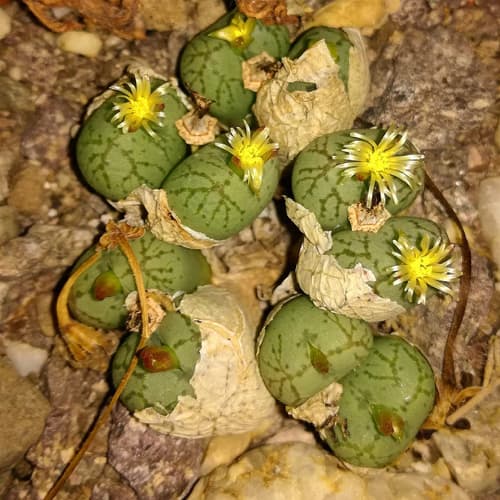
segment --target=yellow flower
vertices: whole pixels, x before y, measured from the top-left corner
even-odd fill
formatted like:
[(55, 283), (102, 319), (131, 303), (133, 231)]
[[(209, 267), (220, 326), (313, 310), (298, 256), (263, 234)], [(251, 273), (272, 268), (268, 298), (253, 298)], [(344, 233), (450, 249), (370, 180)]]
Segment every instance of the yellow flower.
[(418, 248), (410, 246), (408, 242), (404, 236), (400, 236), (398, 240), (392, 240), (399, 252), (395, 251), (391, 253), (401, 261), (401, 263), (391, 267), (393, 283), (396, 286), (402, 283), (406, 283), (404, 290), (407, 296), (408, 301), (412, 301), (415, 294), (418, 304), (425, 304), (428, 286), (453, 296), (452, 290), (445, 284), (459, 277), (459, 273), (452, 267), (452, 260), (451, 256), (452, 246), (444, 243), (439, 237), (432, 246), (429, 235), (425, 233)]
[(230, 145), (219, 143), (214, 144), (232, 154), (232, 162), (244, 172), (243, 180), (249, 183), (250, 188), (257, 193), (260, 189), (262, 182), (264, 164), (278, 151), (278, 144), (269, 142), (269, 131), (267, 127), (258, 129), (252, 132), (247, 124), (244, 120), (245, 130), (243, 130), (239, 127), (231, 128), (229, 133), (226, 136)]
[(149, 135), (153, 137), (157, 136), (156, 132), (151, 128), (151, 124), (161, 127), (163, 126), (162, 120), (165, 116), (163, 111), (164, 104), (161, 98), (166, 92), (169, 85), (167, 82), (161, 85), (151, 92), (150, 80), (148, 76), (141, 76), (137, 75), (135, 78), (135, 85), (131, 82), (126, 82), (123, 86), (117, 85), (111, 86), (111, 89), (119, 93), (114, 102), (113, 110), (117, 112), (112, 118), (112, 122), (119, 122), (117, 127), (122, 129), (123, 133), (134, 132), (140, 128), (143, 127)]
[(209, 36), (227, 41), (236, 48), (243, 49), (247, 47), (252, 40), (252, 34), (257, 20), (253, 18), (246, 18), (240, 13), (236, 13), (232, 18), (230, 24), (225, 27), (210, 33)]
[(370, 179), (366, 203), (367, 208), (372, 208), (372, 204), (375, 187), (377, 187), (382, 203), (385, 204), (385, 198), (389, 196), (397, 205), (397, 187), (394, 181), (396, 177), (412, 188), (417, 187), (418, 181), (416, 170), (422, 166), (423, 154), (399, 154), (407, 140), (407, 131), (403, 132), (395, 126), (390, 126), (378, 143), (361, 133), (351, 132), (351, 136), (357, 139), (345, 145), (341, 154), (333, 157), (333, 158), (344, 162), (337, 165), (338, 168), (344, 169), (344, 175), (348, 177), (356, 176), (360, 180)]

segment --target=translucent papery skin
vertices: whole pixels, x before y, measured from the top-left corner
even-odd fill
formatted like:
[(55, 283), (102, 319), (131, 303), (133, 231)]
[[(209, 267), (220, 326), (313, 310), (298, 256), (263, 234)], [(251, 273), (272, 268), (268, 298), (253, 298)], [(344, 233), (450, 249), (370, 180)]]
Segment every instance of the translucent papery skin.
[[(369, 283), (378, 295), (396, 302), (406, 308), (413, 306), (416, 301), (409, 302), (405, 290), (404, 283), (395, 286), (390, 268), (400, 263), (393, 253), (396, 249), (393, 241), (398, 239), (403, 234), (411, 246), (418, 246), (426, 232), (434, 240), (440, 238), (444, 243), (448, 241), (446, 234), (436, 223), (426, 219), (415, 217), (396, 216), (389, 219), (377, 233), (373, 233), (345, 230), (333, 234), (332, 243), (332, 249), (328, 253), (334, 256), (342, 267), (351, 268), (358, 264), (372, 271), (377, 281)], [(434, 289), (429, 286), (428, 295), (434, 294)]]
[[(152, 335), (148, 341), (146, 346), (167, 346), (173, 350), (179, 362), (179, 368), (157, 372), (147, 371), (140, 362), (134, 371), (123, 392), (120, 399), (130, 411), (135, 411), (153, 406), (157, 412), (167, 414), (176, 406), (179, 395), (193, 395), (194, 391), (189, 382), (199, 357), (199, 353), (201, 345), (201, 336), (198, 327), (188, 318), (176, 312), (168, 312), (158, 328)], [(131, 334), (119, 347), (113, 359), (112, 370), (113, 384), (117, 386), (126, 371), (135, 352), (139, 339), (139, 334)]]
[(180, 304), (179, 312), (188, 317), (197, 325), (201, 334), (201, 345), (199, 359), (189, 382), (194, 394), (181, 394), (175, 407), (168, 415), (161, 414), (152, 407), (136, 412), (135, 417), (159, 431), (177, 436), (194, 438), (233, 434), (262, 430), (277, 423), (280, 417), (275, 401), (266, 389), (259, 374), (255, 357), (255, 333), (250, 326), (239, 300), (234, 294), (224, 289), (212, 286), (204, 286), (198, 288), (194, 293), (184, 296)]
[(233, 46), (227, 41), (209, 35), (215, 31), (229, 24), (236, 11), (227, 14), (188, 43), (182, 52), (179, 67), (181, 80), (187, 89), (195, 92), (212, 101), (209, 112), (227, 126), (241, 125), (244, 118), (251, 113), (251, 107), (255, 99), (255, 94), (243, 87), (241, 63), (246, 59), (265, 51), (274, 58), (279, 58), (286, 54), (290, 45), (288, 31), (284, 26), (272, 25), (268, 26), (257, 20), (252, 34), (252, 40), (248, 46), (243, 49)]
[(332, 56), (339, 67), (339, 75), (347, 90), (349, 78), (349, 53), (350, 49), (353, 45), (344, 31), (336, 28), (320, 27), (316, 27), (308, 30), (300, 35), (294, 42), (287, 56), (288, 58), (295, 59), (301, 55), (304, 51), (308, 49), (311, 44), (323, 39), (327, 42), (328, 47), (335, 53)]
[[(434, 373), (424, 357), (417, 349), (400, 337), (394, 336), (375, 337), (372, 349), (361, 365), (341, 380), (343, 391), (339, 404), (339, 416), (341, 424), (321, 432), (335, 454), (343, 460), (354, 465), (369, 467), (383, 467), (394, 461), (406, 448), (414, 438), (433, 407), (435, 396)], [(390, 435), (391, 425), (387, 426), (389, 418), (398, 428)], [(380, 428), (386, 428), (386, 433), (382, 432)]]
[(307, 296), (298, 296), (276, 307), (271, 313), (259, 338), (258, 356), (259, 370), (267, 388), (276, 399), (290, 406), (297, 406), (342, 377), (355, 367), (359, 365), (367, 355), (372, 344), (372, 332), (367, 322), (353, 319), (317, 308)]
[[(108, 329), (115, 328), (123, 328), (127, 313), (124, 303), (127, 295), (131, 292), (136, 290), (135, 282), (126, 258), (119, 249), (103, 251), (100, 260), (78, 278), (70, 293), (69, 306), (71, 314), (80, 321), (91, 326)], [(154, 238), (150, 233), (146, 232), (142, 238), (130, 241), (131, 246), (141, 266), (146, 288), (157, 289), (167, 292), (174, 293), (180, 291), (191, 292), (198, 286), (209, 282), (211, 275), (210, 268), (205, 258), (200, 251), (185, 248), (173, 245)], [(120, 283), (120, 290), (114, 295), (98, 300), (94, 296), (93, 287), (97, 277), (111, 270)], [(85, 253), (78, 262), (82, 262), (96, 250), (92, 248)]]
[[(111, 119), (116, 113), (113, 109), (116, 96), (109, 97), (97, 108), (83, 124), (76, 141), (76, 157), (79, 168), (85, 180), (98, 194), (115, 201), (125, 197), (134, 189), (143, 184), (153, 188), (158, 188), (170, 170), (185, 157), (188, 151), (186, 144), (179, 135), (174, 123), (188, 111), (180, 99), (175, 88), (170, 87), (161, 98), (164, 105), (163, 112), (165, 116), (162, 120), (163, 126), (152, 126), (156, 136), (152, 137), (143, 127), (133, 132), (124, 133)], [(157, 80), (151, 80), (152, 91), (164, 82)]]
[[(272, 78), (264, 82), (258, 91), (255, 105), (253, 111), (260, 125), (269, 127), (271, 139), (280, 144), (280, 153), (291, 160), (311, 142), (317, 137), (351, 127), (355, 118), (364, 108), (370, 85), (370, 77), (365, 45), (359, 33), (355, 30), (347, 31), (348, 41), (344, 36), (340, 37), (322, 36), (320, 30), (315, 29), (312, 34), (304, 33), (292, 48), (288, 56), (282, 59), (283, 65)], [(333, 57), (331, 47), (338, 49), (338, 58)]]
[[(348, 227), (347, 208), (354, 203), (363, 202), (367, 192), (366, 182), (355, 177), (345, 177), (343, 169), (336, 166), (344, 161), (332, 157), (340, 155), (344, 146), (355, 139), (349, 133), (354, 132), (363, 134), (375, 141), (379, 141), (386, 131), (382, 129), (356, 129), (332, 133), (320, 137), (311, 142), (296, 158), (293, 166), (292, 177), (292, 186), (293, 196), (296, 201), (314, 213), (324, 230), (336, 230)], [(392, 214), (396, 214), (409, 206), (420, 193), (423, 188), (424, 170), (420, 168), (415, 171), (418, 182), (416, 188), (411, 188), (398, 178), (393, 178), (398, 194), (398, 204), (388, 197), (385, 207)], [(417, 152), (408, 140), (400, 154), (409, 154)]]
[(231, 154), (212, 144), (201, 148), (187, 158), (176, 167), (163, 183), (162, 188), (166, 191), (170, 207), (183, 225), (216, 240), (223, 240), (237, 233), (251, 223), (271, 200), (277, 187), (279, 178), (278, 158), (272, 158), (265, 163), (262, 184), (259, 193), (253, 192), (247, 182), (243, 180), (243, 172), (231, 162)]

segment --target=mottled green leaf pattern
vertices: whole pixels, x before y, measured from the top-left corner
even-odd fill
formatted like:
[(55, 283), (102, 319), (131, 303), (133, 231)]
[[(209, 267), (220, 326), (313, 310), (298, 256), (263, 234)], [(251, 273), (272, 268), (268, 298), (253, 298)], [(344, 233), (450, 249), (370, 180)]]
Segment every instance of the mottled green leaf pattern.
[[(135, 282), (126, 258), (118, 248), (102, 252), (101, 259), (78, 279), (70, 292), (69, 304), (71, 313), (81, 322), (101, 328), (123, 328), (127, 312), (124, 305), (125, 297), (131, 292), (135, 290)], [(131, 240), (130, 243), (140, 263), (144, 278), (146, 288), (153, 288), (172, 293), (178, 291), (192, 292), (199, 285), (208, 283), (210, 279), (210, 270), (207, 262), (200, 251), (175, 246), (156, 239), (148, 232), (141, 239)], [(96, 279), (101, 275), (110, 271), (116, 276), (121, 288), (121, 292), (98, 301), (94, 296), (93, 287)], [(95, 250), (91, 249), (78, 261), (81, 262)]]
[[(155, 348), (167, 346), (174, 351), (180, 367), (166, 371), (152, 372), (147, 370), (139, 363), (120, 398), (130, 411), (136, 411), (153, 406), (162, 413), (168, 413), (173, 410), (180, 395), (189, 395), (194, 396), (194, 392), (189, 382), (194, 371), (199, 355), (201, 344), (201, 335), (197, 326), (188, 318), (176, 312), (169, 312), (165, 317), (156, 332), (153, 333), (148, 342), (148, 346)], [(112, 377), (116, 388), (128, 367), (137, 346), (139, 339), (139, 334), (130, 334), (117, 350), (112, 363)]]
[[(295, 159), (292, 174), (292, 188), (294, 199), (315, 214), (324, 230), (335, 230), (348, 227), (347, 209), (350, 205), (365, 200), (367, 192), (367, 185), (365, 181), (359, 180), (355, 177), (349, 178), (344, 177), (341, 169), (335, 167), (339, 162), (331, 157), (340, 153), (344, 145), (353, 140), (348, 131), (344, 131), (321, 136), (310, 143)], [(403, 182), (395, 177), (394, 182), (398, 191), (398, 205), (389, 199), (386, 205), (387, 210), (394, 214), (402, 210), (411, 204), (420, 191), (411, 189)], [(385, 134), (383, 129), (364, 129), (357, 131), (377, 141)], [(417, 173), (422, 188), (424, 172), (421, 168)]]
[(261, 339), (258, 351), (258, 358), (260, 373), (268, 389), (275, 398), (289, 406), (297, 406), (335, 381), (337, 381), (363, 360), (372, 344), (372, 333), (368, 324), (360, 320), (352, 319), (316, 308), (307, 296), (298, 296), (278, 307), (277, 311), (261, 333)]
[(170, 207), (183, 224), (214, 239), (222, 240), (235, 234), (251, 223), (271, 200), (277, 186), (279, 177), (278, 159), (272, 158), (266, 162), (260, 191), (256, 194), (236, 171), (237, 167), (231, 163), (231, 155), (212, 143), (201, 148), (178, 165), (162, 185), (167, 194)]
[[(398, 259), (391, 253), (396, 249), (393, 243), (401, 234), (405, 236), (410, 244), (415, 245), (421, 241), (424, 233), (430, 234), (433, 239), (440, 237), (447, 241), (446, 233), (435, 223), (427, 219), (412, 217), (395, 216), (390, 218), (377, 233), (373, 233), (345, 230), (333, 234), (333, 244), (330, 253), (335, 256), (340, 265), (345, 268), (351, 268), (359, 263), (374, 273), (377, 280), (370, 284), (378, 295), (395, 301), (404, 307), (411, 307), (404, 292), (404, 283), (394, 287), (390, 267), (398, 264)], [(430, 288), (429, 294), (433, 293)]]
[[(421, 353), (402, 338), (394, 336), (375, 337), (372, 349), (361, 365), (342, 379), (343, 391), (339, 404), (339, 419), (344, 420), (347, 427), (346, 433), (339, 427), (334, 427), (325, 432), (327, 442), (338, 457), (355, 465), (370, 467), (382, 467), (389, 464), (399, 456), (413, 439), (434, 405), (435, 392), (434, 375), (430, 366)], [(382, 432), (380, 426), (375, 422), (373, 411), (376, 407), (389, 409), (392, 419), (392, 424), (399, 426), (399, 439), (395, 439), (392, 433)], [(404, 423), (398, 422), (399, 417)]]
[[(115, 112), (112, 110), (114, 97), (109, 98), (99, 108), (95, 110), (82, 126), (76, 142), (76, 155), (79, 168), (86, 181), (97, 193), (111, 200), (118, 200), (124, 198), (135, 188), (143, 184), (156, 189), (171, 169), (187, 155), (187, 146), (180, 137), (175, 126), (175, 121), (185, 114), (187, 110), (180, 101), (174, 89), (169, 89), (163, 97), (165, 118), (163, 127), (154, 127), (158, 137), (153, 138), (143, 129), (125, 134), (112, 123), (111, 119)], [(159, 85), (160, 81), (152, 81), (152, 89)]]

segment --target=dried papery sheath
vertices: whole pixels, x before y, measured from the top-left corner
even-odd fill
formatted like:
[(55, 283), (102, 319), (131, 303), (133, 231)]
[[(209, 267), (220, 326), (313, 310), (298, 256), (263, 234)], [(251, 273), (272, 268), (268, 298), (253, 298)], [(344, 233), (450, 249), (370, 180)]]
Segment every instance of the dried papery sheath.
[(242, 433), (274, 425), (280, 417), (274, 400), (265, 388), (258, 372), (254, 351), (255, 332), (251, 329), (236, 296), (221, 288), (210, 286), (199, 287), (195, 293), (184, 296), (178, 310), (198, 326), (201, 336), (201, 347), (199, 353), (199, 359), (189, 382), (193, 390), (193, 395), (180, 395), (174, 409), (167, 415), (162, 415), (150, 407), (135, 413), (139, 420), (150, 425), (158, 431), (178, 436), (193, 438)]
[(380, 296), (375, 293), (371, 284), (376, 280), (372, 271), (359, 264), (351, 268), (343, 268), (335, 257), (329, 253), (332, 247), (331, 231), (323, 231), (318, 223), (314, 214), (287, 197), (286, 202), (288, 215), (304, 235), (304, 239), (300, 252), (296, 270), (296, 277), (299, 285), (317, 306), (353, 318), (359, 318), (369, 322), (382, 321), (398, 315), (405, 311), (404, 307), (392, 300)]
[(292, 158), (316, 137), (339, 130), (349, 128), (362, 107), (368, 90), (369, 82), (369, 73), (365, 56), (359, 55), (365, 51), (364, 45), (353, 45), (346, 53), (350, 63), (348, 73), (347, 86), (341, 77), (339, 64), (335, 61), (325, 41), (320, 39), (296, 59), (282, 58), (283, 66), (271, 80), (264, 82), (258, 92), (254, 110), (259, 122), (269, 127), (271, 138), (280, 144), (281, 152)]
[[(124, 218), (131, 226), (141, 226), (146, 225), (153, 235), (158, 239), (185, 247), (197, 249), (208, 248), (220, 244), (222, 240), (215, 240), (182, 224), (170, 208), (166, 192), (161, 189), (151, 189), (146, 186), (141, 186), (133, 191), (128, 197), (113, 204), (115, 208), (125, 213)], [(145, 221), (143, 218), (144, 212), (146, 213)]]
[(376, 141), (364, 134), (354, 131), (350, 134), (354, 140), (344, 145), (341, 153), (332, 157), (337, 163), (336, 168), (343, 169), (343, 176), (348, 178), (355, 177), (360, 180), (366, 180), (368, 184), (368, 192), (366, 198), (366, 208), (373, 208), (373, 200), (375, 189), (381, 198), (381, 202), (385, 205), (386, 197), (392, 199), (394, 203), (398, 203), (397, 185), (393, 182), (395, 178), (399, 179), (412, 189), (418, 189), (419, 179), (416, 172), (422, 168), (424, 155), (418, 153), (402, 154), (403, 149), (407, 141), (407, 132), (402, 130), (392, 124), (386, 131), (380, 140)]

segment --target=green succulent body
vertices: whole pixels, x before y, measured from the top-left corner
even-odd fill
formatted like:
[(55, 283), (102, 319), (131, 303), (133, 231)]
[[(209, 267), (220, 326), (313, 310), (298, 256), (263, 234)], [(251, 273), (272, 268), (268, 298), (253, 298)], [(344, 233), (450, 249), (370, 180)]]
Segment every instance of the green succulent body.
[(339, 75), (345, 86), (346, 90), (348, 86), (349, 72), (349, 52), (352, 45), (346, 33), (341, 29), (325, 27), (314, 27), (301, 34), (294, 42), (287, 55), (289, 59), (296, 59), (315, 43), (324, 39), (328, 47), (333, 58), (339, 67)]
[(382, 467), (388, 465), (400, 455), (412, 441), (433, 407), (435, 396), (435, 387), (433, 371), (424, 357), (418, 350), (398, 336), (375, 337), (372, 349), (361, 365), (356, 368), (341, 380), (343, 391), (339, 404), (339, 420), (343, 423), (323, 432), (330, 447), (339, 458), (357, 466), (374, 467)]
[(291, 406), (299, 405), (332, 383), (338, 380), (364, 360), (372, 344), (372, 334), (370, 326), (365, 322), (332, 313), (318, 308), (305, 296), (298, 296), (283, 304), (273, 313), (272, 318), (261, 333), (258, 355), (259, 370), (266, 386), (272, 395), (281, 402)]
[[(436, 224), (429, 220), (416, 217), (396, 216), (390, 218), (377, 233), (345, 230), (334, 233), (332, 248), (329, 253), (335, 256), (340, 265), (345, 268), (352, 268), (359, 263), (374, 273), (376, 281), (370, 283), (376, 293), (381, 296), (392, 300), (407, 308), (414, 304), (409, 303), (404, 292), (404, 284), (394, 285), (390, 267), (399, 264), (398, 259), (391, 253), (396, 250), (393, 242), (401, 236), (405, 237), (412, 246), (418, 245), (426, 232), (434, 240), (440, 237), (442, 241), (447, 241), (446, 233)], [(432, 293), (431, 287), (428, 293)]]
[[(188, 151), (186, 144), (179, 135), (174, 122), (188, 112), (174, 88), (169, 88), (161, 99), (164, 105), (163, 127), (153, 126), (157, 137), (152, 137), (142, 127), (133, 132), (124, 133), (111, 120), (115, 112), (113, 108), (116, 97), (110, 97), (92, 113), (84, 123), (79, 133), (76, 144), (76, 157), (79, 169), (87, 183), (99, 194), (111, 200), (118, 200), (124, 198), (135, 188), (143, 184), (156, 189), (172, 168), (185, 157)], [(151, 86), (153, 90), (164, 82), (152, 79)]]
[(241, 125), (244, 118), (251, 114), (251, 107), (255, 99), (255, 93), (243, 87), (241, 64), (244, 60), (265, 51), (270, 55), (279, 58), (285, 55), (289, 48), (289, 37), (287, 29), (282, 26), (268, 26), (259, 21), (256, 22), (252, 35), (252, 42), (244, 49), (235, 48), (227, 41), (209, 36), (216, 30), (228, 25), (236, 11), (227, 14), (206, 30), (199, 34), (188, 43), (182, 52), (179, 66), (181, 80), (187, 89), (195, 92), (212, 101), (209, 112), (227, 126)]
[[(190, 383), (199, 355), (201, 344), (201, 335), (197, 326), (187, 317), (175, 312), (168, 312), (157, 330), (153, 333), (148, 341), (147, 346), (166, 346), (174, 352), (179, 362), (179, 367), (164, 371), (156, 372), (149, 371), (139, 362), (125, 388), (120, 398), (127, 408), (132, 411), (138, 411), (151, 406), (159, 413), (168, 415), (175, 407), (179, 396), (184, 395), (194, 396), (194, 392)], [(112, 377), (115, 388), (119, 384), (130, 363), (139, 342), (139, 334), (130, 334), (120, 346), (113, 359), (112, 366)]]
[(243, 180), (243, 173), (231, 162), (231, 154), (212, 144), (204, 146), (188, 157), (175, 168), (163, 183), (162, 188), (166, 191), (170, 208), (180, 220), (182, 224), (211, 238), (221, 240), (232, 236), (251, 223), (271, 200), (279, 180), (278, 158), (272, 158), (265, 163), (262, 183), (259, 193), (254, 193), (247, 182)]
[[(342, 162), (331, 157), (341, 154), (343, 146), (354, 140), (349, 134), (354, 131), (365, 135), (376, 141), (380, 140), (384, 133), (383, 129), (361, 129), (353, 131), (349, 130), (325, 135), (313, 140), (296, 158), (293, 166), (292, 177), (292, 188), (294, 199), (299, 203), (314, 213), (324, 230), (335, 230), (348, 226), (347, 211), (348, 207), (354, 203), (363, 202), (366, 196), (367, 188), (367, 180), (359, 180), (356, 176), (349, 178), (344, 175), (342, 169), (335, 167)], [(398, 178), (393, 179), (398, 192), (398, 204), (394, 203), (392, 199), (388, 199), (385, 207), (392, 214), (396, 214), (410, 205), (421, 191), (423, 184), (424, 173), (423, 169), (419, 169), (415, 172), (418, 179), (418, 187), (413, 189)], [(415, 151), (412, 145), (407, 141), (402, 152), (411, 154)]]
[[(88, 270), (78, 278), (70, 293), (69, 308), (74, 317), (85, 324), (106, 329), (123, 327), (127, 314), (124, 302), (127, 295), (136, 289), (135, 282), (126, 258), (119, 248), (101, 252), (101, 258)], [(142, 238), (129, 241), (131, 246), (140, 264), (146, 288), (156, 289), (172, 293), (177, 291), (192, 292), (200, 285), (210, 282), (210, 267), (200, 251), (185, 248), (166, 243), (155, 238), (148, 232)], [(99, 277), (106, 276), (107, 272), (114, 276), (113, 285), (117, 279), (116, 293), (99, 300), (95, 299), (95, 284)], [(82, 262), (96, 250), (92, 248), (85, 253), (78, 262)]]

